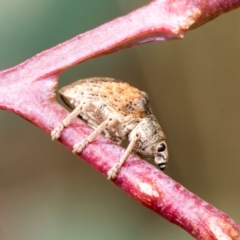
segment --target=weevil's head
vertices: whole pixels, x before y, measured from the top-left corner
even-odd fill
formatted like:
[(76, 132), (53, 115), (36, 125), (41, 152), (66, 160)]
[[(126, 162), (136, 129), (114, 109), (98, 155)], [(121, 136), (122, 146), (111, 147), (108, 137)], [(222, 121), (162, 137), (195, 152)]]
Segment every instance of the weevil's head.
[(163, 132), (154, 115), (150, 114), (149, 115), (142, 119), (135, 128), (129, 135), (129, 139), (130, 143), (131, 141), (134, 137), (136, 133), (139, 133), (141, 137), (140, 138), (134, 149), (139, 155), (146, 159), (150, 159), (154, 158), (155, 163), (161, 170), (165, 169), (168, 162), (169, 155), (168, 154), (168, 150), (166, 142), (166, 138)]
[(148, 142), (144, 147), (144, 149), (140, 147), (136, 148), (135, 149), (139, 156), (143, 157), (143, 159), (147, 159), (149, 160), (153, 158), (155, 163), (159, 168), (159, 169), (164, 170), (166, 167), (168, 162), (168, 158), (169, 158), (167, 145), (165, 141), (166, 140), (161, 139), (160, 141), (154, 143), (152, 142)]
[(157, 144), (155, 149), (155, 153), (154, 160), (157, 166), (162, 170), (164, 170), (166, 168), (168, 161), (168, 156), (169, 158), (167, 145), (165, 141), (166, 140), (163, 140)]

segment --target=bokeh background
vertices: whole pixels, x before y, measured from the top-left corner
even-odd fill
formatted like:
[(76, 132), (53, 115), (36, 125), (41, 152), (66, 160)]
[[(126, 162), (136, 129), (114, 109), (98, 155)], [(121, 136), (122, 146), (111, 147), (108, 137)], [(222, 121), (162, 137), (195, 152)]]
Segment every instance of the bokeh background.
[[(240, 190), (239, 186), (240, 166), (240, 113), (239, 109), (240, 99), (239, 91), (240, 87), (240, 10), (234, 10), (195, 30), (188, 33), (183, 40), (152, 43), (92, 60), (71, 68), (61, 74), (60, 87), (82, 78), (98, 76), (107, 76), (127, 81), (149, 94), (152, 108), (167, 136), (170, 154), (170, 162), (166, 173), (174, 179), (199, 196), (223, 211), (240, 223)], [(57, 142), (52, 142), (49, 135), (15, 114), (5, 111), (0, 112), (0, 240), (60, 240), (65, 239), (72, 240), (87, 239), (122, 240), (193, 239), (187, 233), (133, 200), (102, 175)], [(0, 69), (9, 68), (44, 50), (115, 18), (145, 4), (147, 0), (128, 1), (124, 0), (66, 0), (0, 0)]]

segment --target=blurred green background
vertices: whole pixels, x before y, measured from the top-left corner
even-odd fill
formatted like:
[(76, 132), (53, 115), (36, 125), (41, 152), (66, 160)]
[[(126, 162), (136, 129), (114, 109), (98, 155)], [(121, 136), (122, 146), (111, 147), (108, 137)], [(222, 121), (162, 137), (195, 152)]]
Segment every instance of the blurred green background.
[[(240, 166), (240, 113), (239, 109), (240, 69), (240, 15), (238, 9), (218, 18), (196, 30), (189, 32), (183, 40), (175, 41), (151, 43), (92, 60), (67, 70), (61, 76), (59, 85), (62, 86), (82, 78), (98, 76), (114, 77), (129, 82), (149, 94), (152, 108), (167, 136), (170, 155), (170, 162), (166, 173), (174, 179), (199, 196), (223, 211), (240, 223), (240, 190), (239, 186)], [(57, 142), (52, 142), (49, 135), (13, 113), (0, 110), (0, 240), (60, 240), (65, 239), (72, 240), (87, 239), (121, 240), (194, 239), (185, 232), (133, 200), (84, 161), (78, 158)], [(0, 69), (5, 69), (13, 66), (40, 52), (119, 16), (123, 15), (148, 2), (141, 0), (130, 2), (126, 0), (72, 0), (68, 1), (58, 0), (0, 0)]]

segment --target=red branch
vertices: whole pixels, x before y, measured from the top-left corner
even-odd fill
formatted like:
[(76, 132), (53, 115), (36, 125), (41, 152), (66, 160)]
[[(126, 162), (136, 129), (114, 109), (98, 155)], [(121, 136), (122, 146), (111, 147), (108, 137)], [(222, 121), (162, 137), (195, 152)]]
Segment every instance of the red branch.
[[(65, 109), (58, 104), (55, 99), (55, 91), (59, 74), (65, 69), (73, 65), (101, 55), (105, 55), (129, 47), (153, 41), (166, 40), (182, 38), (187, 30), (195, 28), (207, 22), (221, 14), (240, 6), (240, 0), (155, 0), (125, 16), (118, 18), (95, 29), (80, 35), (39, 54), (19, 65), (13, 68), (0, 72), (0, 108), (15, 112), (49, 133), (68, 113)], [(131, 155), (114, 182), (135, 199), (172, 222), (180, 226), (198, 239), (240, 239), (240, 226), (223, 213), (190, 192), (148, 163)], [(123, 149), (102, 136), (100, 136), (82, 152), (81, 156), (99, 171), (105, 174), (118, 160), (123, 153)], [(69, 127), (64, 130), (59, 141), (72, 150), (73, 144), (87, 136), (92, 130), (84, 123), (76, 118)]]

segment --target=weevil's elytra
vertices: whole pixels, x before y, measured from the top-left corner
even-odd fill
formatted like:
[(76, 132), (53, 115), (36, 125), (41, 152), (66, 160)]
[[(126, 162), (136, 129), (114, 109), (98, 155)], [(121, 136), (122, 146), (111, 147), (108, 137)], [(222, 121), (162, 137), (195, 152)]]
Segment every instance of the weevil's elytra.
[(64, 102), (74, 110), (51, 132), (52, 139), (57, 139), (60, 135), (62, 130), (70, 124), (71, 120), (79, 115), (83, 119), (91, 126), (95, 129), (87, 138), (80, 142), (75, 144), (73, 148), (73, 152), (80, 152), (102, 132), (109, 138), (120, 143), (128, 136), (129, 144), (124, 154), (118, 163), (111, 168), (108, 173), (108, 179), (115, 178), (118, 171), (126, 160), (131, 152), (134, 152), (146, 159), (154, 158), (155, 162), (161, 170), (165, 169), (168, 161), (168, 152), (167, 145), (165, 141), (165, 136), (149, 105), (149, 100), (146, 93), (135, 88), (124, 82), (117, 81), (111, 78), (98, 77), (98, 78), (83, 79), (62, 88), (59, 92)]

